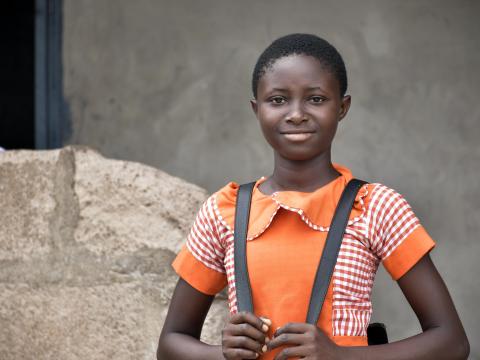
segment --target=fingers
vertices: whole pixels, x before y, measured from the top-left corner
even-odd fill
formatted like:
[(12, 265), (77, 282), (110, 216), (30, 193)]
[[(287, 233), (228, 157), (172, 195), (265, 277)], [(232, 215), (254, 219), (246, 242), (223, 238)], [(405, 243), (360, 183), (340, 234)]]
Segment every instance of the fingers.
[(304, 335), (302, 334), (291, 334), (285, 333), (280, 335), (273, 338), (267, 345), (268, 350), (271, 350), (281, 346), (287, 345), (288, 346), (295, 346), (302, 345), (303, 343)]
[(229, 348), (240, 348), (249, 350), (254, 351), (258, 353), (262, 353), (263, 351), (264, 343), (252, 339), (252, 338), (245, 336), (229, 336), (224, 339), (223, 345)]
[(268, 349), (265, 345), (266, 337), (266, 333), (269, 329), (267, 324), (271, 324), (270, 320), (264, 318), (260, 318), (249, 312), (243, 312), (232, 315), (222, 334), (222, 345), (225, 358), (230, 359), (254, 359), (260, 354), (264, 353)]
[(310, 330), (314, 331), (315, 327), (316, 326), (306, 323), (288, 323), (283, 326), (278, 328), (277, 328), (274, 334), (275, 337), (280, 335), (284, 333), (289, 333), (302, 334)]
[(287, 323), (287, 324), (279, 328), (275, 331), (273, 339), (268, 343), (268, 350), (273, 349), (285, 345), (292, 346), (305, 344), (306, 339), (305, 334), (309, 333), (310, 330), (314, 330), (312, 325), (305, 323)]
[(237, 324), (247, 323), (255, 327), (260, 331), (266, 332), (268, 331), (268, 327), (271, 323), (270, 319), (262, 318), (258, 317), (253, 314), (249, 312), (241, 312), (234, 314), (231, 318), (230, 323)]
[(307, 357), (310, 353), (307, 348), (308, 347), (302, 346), (298, 346), (296, 347), (292, 347), (286, 348), (282, 350), (275, 356), (274, 360), (284, 360), (289, 359), (293, 357), (298, 358), (296, 357), (302, 358)]
[(246, 323), (242, 323), (242, 324), (235, 325), (235, 324), (230, 326), (229, 331), (230, 335), (237, 336), (245, 336), (250, 338), (260, 343), (264, 344), (265, 342), (266, 334), (262, 331), (260, 331), (256, 328), (251, 325)]
[(230, 320), (231, 325), (230, 330), (232, 335), (240, 336), (242, 335), (247, 336), (261, 343), (261, 344), (265, 344), (266, 336), (271, 322), (269, 319), (265, 318), (258, 317), (251, 313), (247, 312), (241, 312), (232, 316)]

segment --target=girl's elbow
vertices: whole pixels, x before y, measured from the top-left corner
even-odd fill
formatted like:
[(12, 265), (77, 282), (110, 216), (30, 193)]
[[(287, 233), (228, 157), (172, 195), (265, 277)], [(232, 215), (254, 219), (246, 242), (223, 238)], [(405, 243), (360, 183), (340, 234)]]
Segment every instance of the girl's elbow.
[(165, 337), (163, 336), (161, 336), (159, 340), (156, 355), (156, 359), (159, 360), (164, 360), (168, 359), (165, 348), (166, 346), (165, 341)]
[(165, 358), (162, 354), (162, 344), (161, 340), (160, 340), (158, 345), (156, 355), (156, 359), (159, 360), (165, 359)]
[(468, 359), (470, 352), (470, 345), (467, 337), (464, 332), (461, 334), (457, 334), (448, 336), (444, 344), (448, 346), (444, 347), (449, 350), (446, 351), (449, 353), (448, 359), (456, 359), (461, 360)]
[(458, 342), (457, 349), (456, 359), (462, 359), (460, 360), (468, 359), (468, 357), (470, 353), (470, 345), (468, 339), (464, 334), (460, 342)]

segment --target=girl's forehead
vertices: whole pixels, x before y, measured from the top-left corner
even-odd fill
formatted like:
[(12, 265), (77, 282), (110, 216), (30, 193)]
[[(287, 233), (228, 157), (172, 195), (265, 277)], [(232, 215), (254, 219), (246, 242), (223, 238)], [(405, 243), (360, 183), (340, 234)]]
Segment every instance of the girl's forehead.
[(276, 59), (269, 64), (267, 71), (279, 70), (288, 67), (299, 67), (310, 66), (314, 67), (318, 66), (321, 68), (322, 66), (319, 60), (312, 56), (304, 54), (289, 54), (291, 55), (284, 56)]
[(290, 55), (278, 59), (272, 64), (265, 69), (265, 72), (259, 80), (259, 89), (267, 90), (275, 87), (289, 85), (296, 85), (309, 86), (322, 85), (322, 87), (332, 87), (338, 90), (338, 82), (331, 72), (322, 65), (319, 60), (311, 56), (305, 55)]

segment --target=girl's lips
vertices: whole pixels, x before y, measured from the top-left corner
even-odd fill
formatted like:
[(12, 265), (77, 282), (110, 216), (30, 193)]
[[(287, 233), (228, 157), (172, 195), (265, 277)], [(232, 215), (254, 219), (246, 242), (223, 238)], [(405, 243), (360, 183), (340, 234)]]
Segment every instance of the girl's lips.
[(313, 136), (313, 133), (312, 132), (308, 132), (306, 133), (286, 133), (282, 134), (286, 139), (291, 141), (298, 142), (304, 141), (308, 139)]

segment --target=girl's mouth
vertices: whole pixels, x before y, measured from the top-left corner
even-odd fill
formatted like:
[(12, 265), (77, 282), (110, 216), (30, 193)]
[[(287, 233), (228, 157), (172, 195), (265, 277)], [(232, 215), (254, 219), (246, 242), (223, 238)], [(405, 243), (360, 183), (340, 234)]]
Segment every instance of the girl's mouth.
[(300, 142), (305, 141), (307, 140), (313, 136), (313, 133), (311, 132), (306, 132), (304, 133), (284, 133), (282, 134), (287, 140), (295, 142)]

